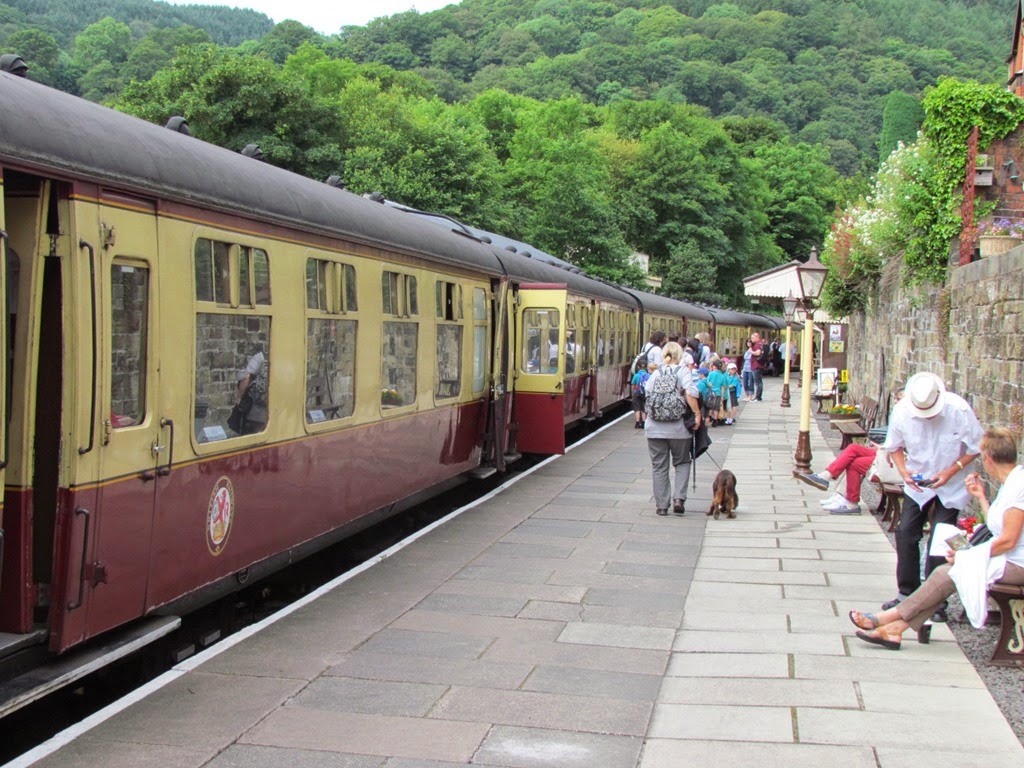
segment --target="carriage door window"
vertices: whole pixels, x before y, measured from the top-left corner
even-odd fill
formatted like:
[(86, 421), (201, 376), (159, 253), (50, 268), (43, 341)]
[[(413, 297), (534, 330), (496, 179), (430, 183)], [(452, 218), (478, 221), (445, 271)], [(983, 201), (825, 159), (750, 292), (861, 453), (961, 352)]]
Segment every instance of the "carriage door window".
[(482, 393), (485, 386), (485, 382), (487, 355), (487, 296), (483, 288), (473, 288), (473, 330), (474, 336), (473, 341), (474, 345), (473, 352), (473, 377), (472, 386), (474, 395)]
[(553, 309), (529, 309), (524, 312), (523, 319), (524, 336), (522, 340), (522, 370), (527, 373), (558, 373), (559, 310)]
[(383, 322), (381, 384), (381, 404), (384, 409), (414, 404), (417, 394), (418, 312), (417, 280), (413, 275), (385, 271), (382, 275), (382, 310), (384, 315), (392, 318)]
[(576, 342), (576, 354), (581, 372), (585, 372), (591, 364), (592, 332), (593, 334), (592, 323), (593, 311), (591, 307), (587, 306), (578, 307), (579, 315), (578, 323), (579, 327)]
[(461, 373), (463, 338), (463, 322), (462, 289), (459, 285), (443, 281), (437, 281), (435, 294), (436, 316), (436, 383), (435, 398), (444, 399), (457, 397), (461, 391)]
[(111, 426), (116, 429), (142, 424), (145, 418), (147, 355), (148, 351), (149, 271), (147, 267), (114, 263), (111, 268), (111, 392), (110, 414)]

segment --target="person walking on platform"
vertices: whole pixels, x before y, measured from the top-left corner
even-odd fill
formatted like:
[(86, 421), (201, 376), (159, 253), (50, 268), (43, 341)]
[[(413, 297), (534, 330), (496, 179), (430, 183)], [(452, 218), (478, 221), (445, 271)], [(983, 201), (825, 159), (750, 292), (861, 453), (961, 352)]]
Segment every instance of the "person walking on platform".
[(748, 339), (746, 343), (746, 349), (743, 354), (743, 362), (741, 370), (742, 378), (743, 402), (748, 402), (753, 399), (754, 387), (754, 377), (752, 365), (752, 341)]
[(766, 357), (763, 355), (764, 350), (760, 335), (756, 332), (751, 335), (751, 364), (754, 388), (752, 401), (761, 402), (763, 397), (763, 376), (767, 367)]
[[(970, 405), (956, 394), (947, 391), (941, 379), (932, 372), (920, 372), (911, 377), (906, 384), (903, 398), (895, 405), (882, 449), (888, 452), (904, 483), (904, 494), (900, 520), (896, 534), (898, 596), (882, 605), (884, 609), (892, 609), (921, 586), (920, 545), (924, 525), (930, 510), (933, 514), (932, 525), (943, 523), (955, 525), (959, 513), (971, 499), (965, 484), (966, 468), (978, 457), (983, 430)], [(944, 561), (942, 557), (927, 557), (925, 567), (925, 578)], [(946, 611), (943, 605), (935, 613), (933, 621), (946, 621)]]
[[(1017, 462), (1017, 441), (1010, 429), (987, 429), (980, 443), (982, 463), (987, 475), (1002, 485), (996, 497), (989, 505), (979, 476), (973, 473), (966, 478), (965, 485), (967, 492), (978, 500), (994, 538), (972, 548), (987, 548), (990, 561), (985, 569), (988, 578), (1003, 584), (1024, 585), (1024, 470)], [(893, 650), (900, 650), (902, 633), (911, 627), (916, 631), (920, 642), (929, 642), (931, 626), (927, 622), (958, 587), (949, 574), (959, 555), (966, 555), (967, 549), (946, 556), (947, 563), (935, 568), (922, 586), (895, 606), (876, 614), (851, 611), (848, 618), (858, 627), (857, 638)], [(1004, 560), (1000, 568), (997, 558)]]
[[(701, 415), (698, 400), (698, 391), (691, 368), (683, 364), (683, 349), (678, 343), (670, 342), (663, 347), (663, 365), (651, 375), (645, 384), (647, 411), (645, 430), (652, 467), (653, 490), (656, 503), (656, 514), (665, 517), (671, 504), (674, 514), (684, 515), (691, 459), (692, 434), (684, 424), (684, 402), (696, 416), (696, 427), (700, 426)], [(675, 474), (674, 482), (670, 482), (670, 461)], [(665, 380), (668, 376), (673, 379), (673, 386), (668, 388)]]

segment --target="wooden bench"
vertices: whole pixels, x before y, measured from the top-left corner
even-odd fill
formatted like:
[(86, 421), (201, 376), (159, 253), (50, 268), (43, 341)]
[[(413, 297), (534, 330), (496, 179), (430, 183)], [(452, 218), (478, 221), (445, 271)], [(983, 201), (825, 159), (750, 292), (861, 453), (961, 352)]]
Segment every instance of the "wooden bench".
[(988, 595), (999, 607), (1001, 631), (989, 663), (994, 665), (1024, 667), (1024, 587), (995, 583), (988, 588)]
[(903, 494), (903, 484), (881, 483), (881, 497), (879, 505), (876, 511), (882, 515), (881, 522), (889, 522), (888, 532), (894, 532), (898, 525), (901, 513)]
[(828, 402), (830, 408), (835, 405), (837, 392), (834, 390), (829, 391), (817, 392), (812, 393), (812, 399), (817, 402), (817, 413), (824, 413), (824, 403)]
[(834, 426), (842, 435), (841, 450), (847, 447), (856, 439), (867, 438), (869, 429), (873, 428), (878, 409), (878, 402), (870, 398), (864, 397), (857, 406), (861, 416), (857, 421), (836, 422)]

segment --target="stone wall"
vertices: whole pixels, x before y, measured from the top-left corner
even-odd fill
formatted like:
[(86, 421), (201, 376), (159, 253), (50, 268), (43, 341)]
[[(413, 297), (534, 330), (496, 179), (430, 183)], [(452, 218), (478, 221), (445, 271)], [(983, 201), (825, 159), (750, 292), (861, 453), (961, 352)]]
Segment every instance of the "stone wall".
[(868, 312), (849, 318), (850, 352), (848, 359), (851, 403), (866, 395), (880, 400), (880, 418), (890, 403), (891, 393), (916, 372), (929, 369), (942, 377), (948, 387), (971, 403), (984, 426), (1008, 426), (1021, 432), (1024, 397), (1024, 246), (1008, 253), (974, 262), (963, 267), (951, 266), (945, 285), (930, 285), (912, 289), (896, 288), (880, 296)]

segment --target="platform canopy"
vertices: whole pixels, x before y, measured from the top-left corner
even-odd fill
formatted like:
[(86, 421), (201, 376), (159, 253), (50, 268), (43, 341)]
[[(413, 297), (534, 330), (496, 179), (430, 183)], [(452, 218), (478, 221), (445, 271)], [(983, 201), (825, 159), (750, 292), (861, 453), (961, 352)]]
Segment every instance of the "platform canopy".
[[(803, 263), (797, 260), (793, 260), (788, 263), (743, 279), (745, 295), (754, 299), (765, 299), (781, 313), (782, 309), (782, 301), (792, 290), (793, 296), (800, 298), (802, 294), (797, 269)], [(845, 323), (847, 318), (835, 318), (819, 307), (814, 310), (813, 319), (815, 323)]]

